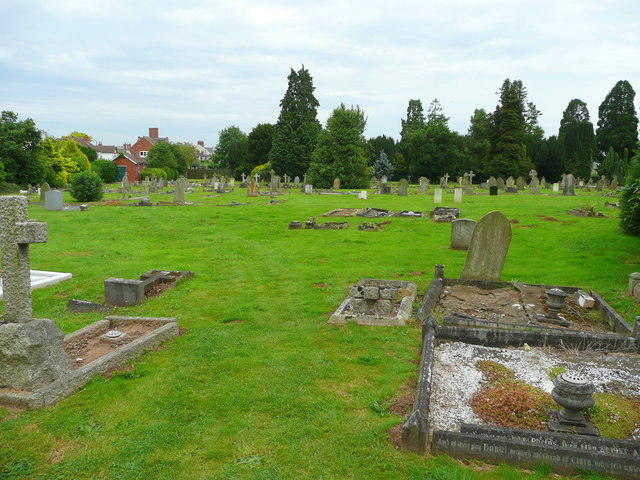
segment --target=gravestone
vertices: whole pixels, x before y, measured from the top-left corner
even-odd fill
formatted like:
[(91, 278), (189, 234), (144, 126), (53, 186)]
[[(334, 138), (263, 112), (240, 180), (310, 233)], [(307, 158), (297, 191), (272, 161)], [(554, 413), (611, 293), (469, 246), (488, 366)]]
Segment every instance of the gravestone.
[(505, 186), (505, 188), (515, 188), (515, 181), (513, 177), (511, 176), (509, 176), (506, 181)]
[(304, 193), (307, 194), (312, 194), (313, 190), (313, 186), (310, 184), (305, 184), (304, 189)]
[(619, 186), (619, 182), (618, 181), (617, 176), (614, 176), (612, 181), (610, 185), (610, 189), (613, 190), (617, 190), (618, 186)]
[(388, 177), (385, 175), (384, 174), (381, 178), (381, 184), (383, 184), (383, 185), (388, 183)]
[(45, 210), (64, 210), (63, 196), (62, 192), (57, 190), (49, 190), (45, 192)]
[(153, 174), (151, 178), (150, 187), (150, 193), (158, 193), (158, 180), (155, 174)]
[(532, 194), (539, 194), (539, 181), (537, 177), (537, 172), (534, 170), (530, 171), (531, 181), (529, 185), (529, 193)]
[(496, 182), (497, 185), (500, 190), (504, 190), (505, 186), (505, 181), (500, 177), (499, 177)]
[(397, 191), (397, 195), (400, 196), (407, 196), (408, 194), (408, 181), (405, 179), (401, 179), (398, 183)]
[(425, 177), (420, 177), (419, 181), (420, 187), (420, 191), (423, 192), (428, 192), (429, 190), (429, 179)]
[(436, 187), (434, 190), (434, 204), (437, 204), (442, 203), (442, 188), (440, 187)]
[(2, 255), (4, 314), (0, 323), (0, 387), (19, 388), (28, 391), (32, 391), (70, 372), (73, 365), (63, 348), (64, 334), (51, 319), (32, 319), (32, 302), (30, 274), (29, 243), (47, 243), (47, 223), (29, 222), (27, 211), (27, 198), (19, 196), (0, 197), (0, 248)]
[(498, 194), (498, 186), (496, 185), (489, 187), (489, 192), (490, 196), (497, 196)]
[(462, 203), (462, 199), (463, 189), (459, 187), (456, 187), (454, 190), (454, 203)]
[(574, 187), (575, 189), (575, 179), (573, 175), (569, 174), (564, 177), (563, 195), (568, 196), (574, 196), (575, 194)]
[(459, 278), (466, 279), (493, 281), (500, 281), (502, 271), (511, 239), (511, 224), (501, 211), (493, 211), (483, 216), (475, 226), (464, 267)]
[(544, 175), (540, 181), (540, 188), (545, 189), (547, 189), (547, 185), (546, 178), (545, 179)]
[(361, 199), (366, 199), (368, 198), (368, 194), (367, 191), (361, 191), (359, 194), (358, 198)]
[(553, 183), (552, 187), (552, 191), (555, 192), (559, 192), (559, 183)]
[(258, 196), (258, 192), (256, 184), (255, 179), (251, 179), (247, 188), (247, 196), (250, 197), (254, 197)]
[(294, 188), (299, 188), (300, 183), (300, 179), (299, 176), (296, 176), (294, 179)]
[(185, 180), (184, 177), (180, 177), (176, 182), (174, 192), (174, 196), (173, 201), (177, 203), (185, 203), (186, 178)]
[(491, 176), (490, 178), (489, 176), (488, 183), (489, 187), (496, 186), (497, 186), (497, 181), (495, 177)]
[(131, 188), (130, 182), (129, 181), (127, 175), (124, 175), (122, 179), (122, 184), (121, 182), (122, 187), (125, 191), (130, 192)]
[(518, 176), (516, 180), (516, 188), (519, 190), (524, 190), (526, 186), (526, 182), (524, 178), (522, 176)]
[(40, 202), (44, 202), (45, 200), (45, 196), (46, 192), (50, 190), (50, 187), (48, 183), (46, 182), (45, 182), (41, 184), (40, 191), (40, 196), (39, 200)]
[(335, 178), (333, 182), (333, 189), (335, 190), (339, 190), (340, 188), (340, 180), (339, 178)]
[(469, 247), (475, 226), (477, 222), (471, 219), (457, 219), (452, 221), (451, 240), (450, 249), (467, 250)]

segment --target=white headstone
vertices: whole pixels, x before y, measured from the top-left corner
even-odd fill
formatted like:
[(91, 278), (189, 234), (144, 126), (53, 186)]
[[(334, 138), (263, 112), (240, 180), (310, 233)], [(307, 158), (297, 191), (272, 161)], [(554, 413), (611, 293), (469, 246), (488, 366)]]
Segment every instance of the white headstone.
[(454, 190), (454, 203), (462, 203), (462, 188), (458, 187), (457, 186)]
[(359, 199), (367, 199), (367, 191), (361, 191), (358, 196)]
[(314, 187), (310, 184), (305, 184), (304, 189), (305, 194), (312, 194), (313, 188)]
[(554, 183), (553, 186), (553, 190), (551, 191), (555, 192), (559, 192), (559, 183)]
[(63, 210), (64, 206), (63, 199), (63, 195), (61, 191), (57, 190), (49, 190), (45, 192), (45, 210)]
[(434, 190), (434, 203), (437, 204), (442, 203), (442, 188), (440, 187), (436, 187)]

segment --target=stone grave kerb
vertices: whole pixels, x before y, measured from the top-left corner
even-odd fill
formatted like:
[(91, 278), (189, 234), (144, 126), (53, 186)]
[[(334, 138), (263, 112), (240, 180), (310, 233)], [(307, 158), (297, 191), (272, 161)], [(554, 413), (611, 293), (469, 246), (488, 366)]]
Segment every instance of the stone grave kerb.
[(29, 243), (47, 243), (47, 224), (39, 222), (28, 222), (27, 199), (19, 196), (2, 196), (0, 200), (0, 248), (2, 252), (3, 283), (4, 295), (4, 321), (14, 323), (25, 323), (32, 320), (32, 302), (30, 274)]

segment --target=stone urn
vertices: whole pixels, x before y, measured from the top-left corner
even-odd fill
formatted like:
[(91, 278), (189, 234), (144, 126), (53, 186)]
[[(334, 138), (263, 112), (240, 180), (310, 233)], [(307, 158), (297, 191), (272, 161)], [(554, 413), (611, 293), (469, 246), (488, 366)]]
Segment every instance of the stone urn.
[(552, 314), (558, 315), (564, 306), (565, 299), (568, 295), (563, 291), (557, 288), (553, 288), (545, 292), (547, 295), (547, 306)]
[(558, 419), (559, 423), (569, 426), (584, 427), (587, 425), (583, 412), (595, 404), (594, 394), (595, 390), (593, 383), (587, 381), (583, 376), (578, 374), (565, 372), (557, 376), (554, 382), (554, 387), (551, 393), (552, 397), (563, 409), (558, 412)]

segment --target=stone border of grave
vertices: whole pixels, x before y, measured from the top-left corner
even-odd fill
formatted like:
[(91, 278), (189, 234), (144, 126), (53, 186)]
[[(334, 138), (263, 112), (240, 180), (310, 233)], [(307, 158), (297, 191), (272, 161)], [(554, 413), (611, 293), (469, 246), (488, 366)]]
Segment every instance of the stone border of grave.
[(179, 329), (176, 318), (166, 317), (145, 317), (109, 316), (102, 320), (94, 323), (65, 336), (64, 340), (65, 344), (79, 336), (88, 334), (106, 327), (112, 329), (127, 323), (146, 322), (157, 324), (157, 328), (151, 332), (61, 377), (36, 391), (20, 393), (14, 392), (0, 392), (0, 405), (15, 407), (36, 409), (51, 405), (77, 391), (96, 375), (103, 373), (113, 367), (120, 365), (140, 356), (146, 351), (179, 334)]
[[(458, 284), (471, 285), (486, 289), (515, 287), (515, 283), (444, 278), (444, 266), (436, 265), (436, 273), (416, 316), (421, 323), (423, 340), (417, 388), (412, 412), (403, 423), (401, 449), (421, 453), (445, 454), (459, 458), (472, 457), (492, 462), (505, 462), (527, 466), (543, 461), (551, 465), (559, 473), (572, 473), (582, 468), (616, 475), (620, 478), (638, 478), (640, 467), (636, 457), (640, 451), (640, 442), (531, 431), (498, 427), (463, 425), (460, 432), (437, 430), (430, 435), (430, 405), (432, 386), (434, 351), (439, 341), (446, 340), (496, 347), (529, 345), (534, 346), (562, 346), (582, 350), (597, 347), (613, 351), (634, 351), (640, 353), (640, 323), (637, 319), (633, 329), (594, 291), (589, 292), (595, 301), (594, 305), (615, 333), (600, 333), (541, 326), (521, 328), (499, 322), (452, 316), (443, 318), (443, 325), (439, 325), (432, 313), (445, 286)], [(542, 285), (531, 285), (546, 288), (558, 288), (568, 293), (579, 292), (579, 288)], [(633, 454), (624, 456), (625, 451)]]
[[(34, 270), (30, 270), (31, 290), (42, 288), (68, 280), (72, 278), (72, 273), (46, 271)], [(0, 280), (0, 298), (3, 298), (3, 285), (1, 277)]]
[[(363, 279), (350, 288), (350, 293), (343, 301), (330, 318), (328, 323), (337, 324), (344, 324), (348, 322), (355, 322), (360, 325), (381, 326), (405, 326), (407, 321), (411, 318), (413, 303), (417, 294), (417, 287), (413, 282), (397, 280)], [(363, 287), (372, 282), (376, 282), (382, 286), (400, 290), (408, 290), (410, 294), (403, 297), (398, 308), (397, 314), (393, 317), (389, 316), (355, 313), (348, 310), (350, 304), (354, 297), (351, 293), (351, 288)]]

